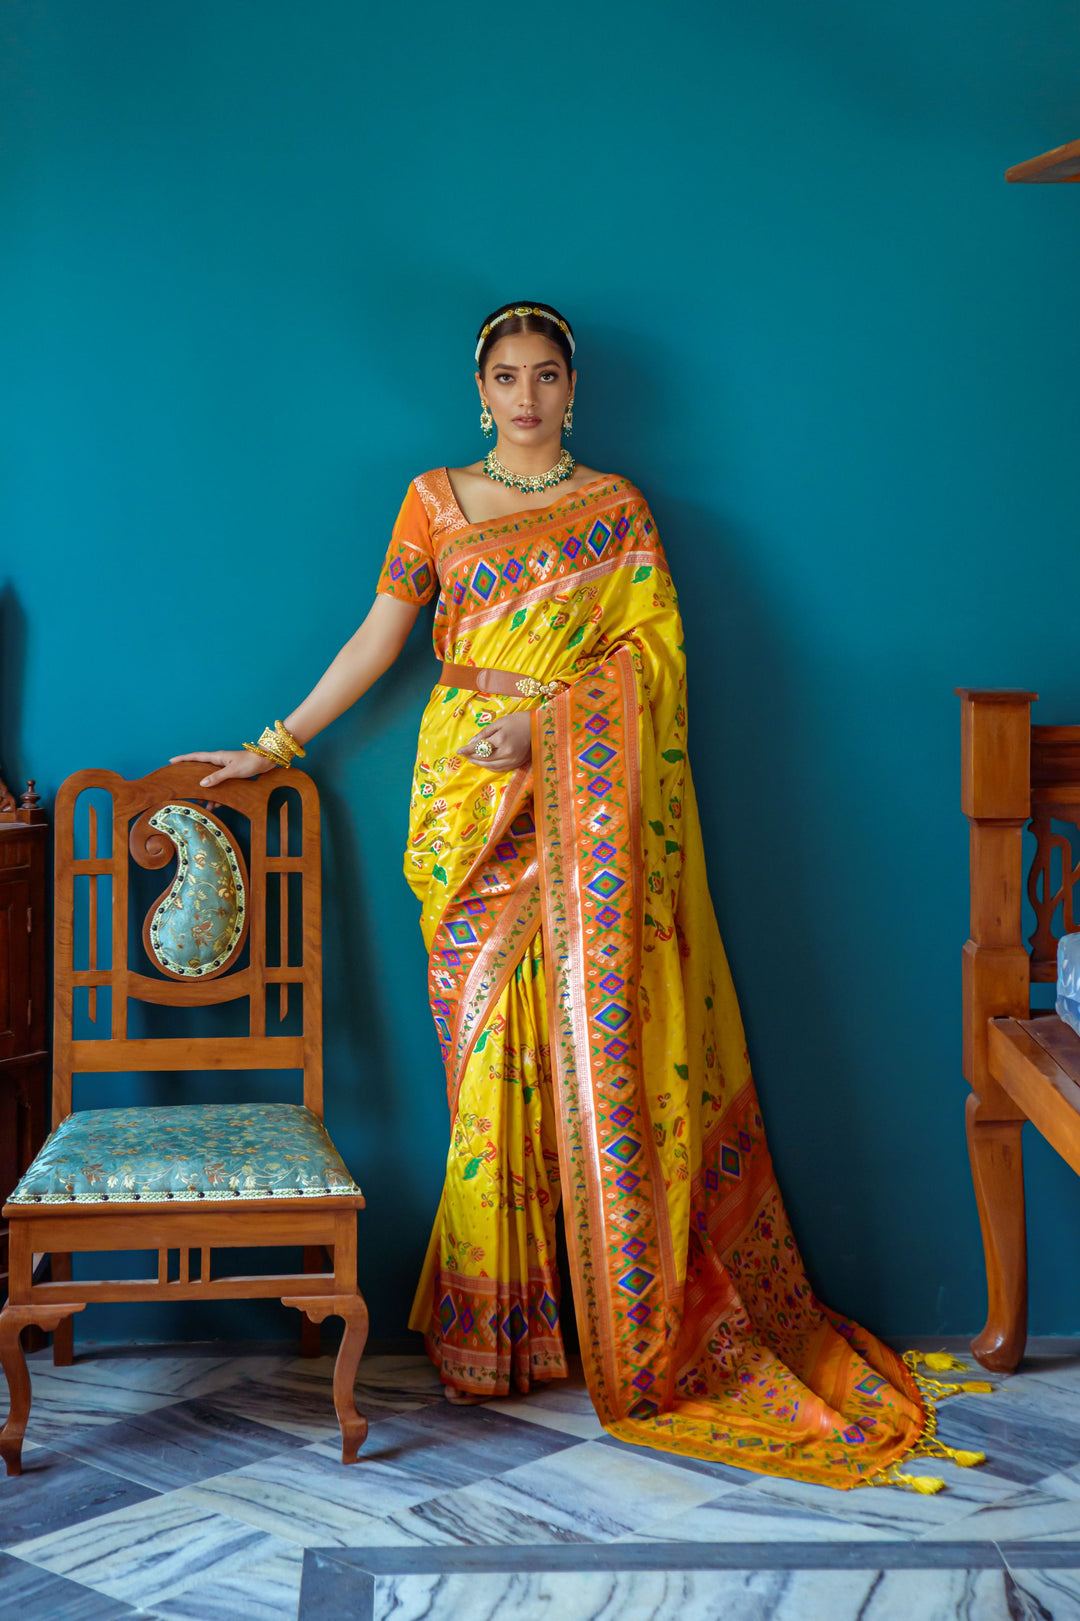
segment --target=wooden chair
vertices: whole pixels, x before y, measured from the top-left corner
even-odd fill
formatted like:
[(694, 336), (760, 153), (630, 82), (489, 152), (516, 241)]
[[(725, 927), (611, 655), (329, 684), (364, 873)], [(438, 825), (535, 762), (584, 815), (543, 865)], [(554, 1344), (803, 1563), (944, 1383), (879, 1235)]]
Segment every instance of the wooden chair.
[[(969, 1153), (984, 1243), (989, 1301), (987, 1324), (972, 1344), (973, 1355), (987, 1369), (1012, 1371), (1024, 1353), (1027, 1329), (1027, 1260), (1021, 1133), (1029, 1120), (1074, 1170), (1080, 1173), (1080, 1037), (1054, 1013), (1031, 1008), (1030, 984), (1056, 981), (1057, 935), (1079, 930), (1080, 868), (1067, 830), (1080, 831), (1080, 727), (1031, 726), (1033, 692), (957, 689), (962, 701), (962, 808), (970, 823), (971, 934), (963, 953), (963, 1070), (972, 1090), (966, 1104)], [(1025, 890), (1036, 926), (1025, 946), (1022, 916)], [(1028, 825), (1036, 843), (1025, 883), (1023, 840)]]
[[(345, 1320), (333, 1390), (345, 1464), (354, 1461), (368, 1427), (352, 1401), (355, 1372), (366, 1340), (368, 1315), (356, 1282), (356, 1213), (365, 1203), (322, 1125), (320, 823), (316, 786), (301, 770), (279, 771), (214, 789), (223, 817), (207, 811), (199, 765), (183, 763), (131, 782), (101, 770), (82, 770), (62, 784), (56, 803), (53, 1132), (3, 1209), (10, 1235), (10, 1297), (0, 1316), (0, 1359), (9, 1385), (10, 1411), (0, 1442), (8, 1473), (17, 1475), (32, 1394), (20, 1334), (31, 1323), (53, 1332), (55, 1363), (72, 1361), (71, 1315), (93, 1302), (202, 1300), (276, 1297), (303, 1313), (302, 1350), (317, 1355), (319, 1323), (330, 1314)], [(292, 1070), (302, 1072), (303, 1104), (188, 1105), (175, 1109), (82, 1109), (72, 1114), (72, 1076), (81, 1074), (80, 1095), (104, 1072)], [(245, 998), (246, 1035), (129, 1035), (129, 1003), (181, 1011), (155, 1017), (199, 1019), (197, 1010)], [(73, 1252), (157, 1250), (157, 1277), (72, 1282)], [(302, 1247), (302, 1272), (220, 1276), (212, 1260), (219, 1249)], [(131, 864), (162, 869), (179, 856), (175, 880), (138, 923)], [(51, 1254), (51, 1281), (34, 1282), (34, 1259)], [(84, 855), (75, 855), (76, 807)]]

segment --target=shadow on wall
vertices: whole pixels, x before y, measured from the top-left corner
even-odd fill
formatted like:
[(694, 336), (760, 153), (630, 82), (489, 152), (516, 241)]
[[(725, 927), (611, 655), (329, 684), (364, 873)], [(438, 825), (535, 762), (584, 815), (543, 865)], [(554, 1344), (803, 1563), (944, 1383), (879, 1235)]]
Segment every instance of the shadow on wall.
[(17, 798), (25, 784), (24, 764), (21, 747), (21, 723), (27, 640), (26, 616), (11, 583), (7, 581), (0, 590), (0, 774)]

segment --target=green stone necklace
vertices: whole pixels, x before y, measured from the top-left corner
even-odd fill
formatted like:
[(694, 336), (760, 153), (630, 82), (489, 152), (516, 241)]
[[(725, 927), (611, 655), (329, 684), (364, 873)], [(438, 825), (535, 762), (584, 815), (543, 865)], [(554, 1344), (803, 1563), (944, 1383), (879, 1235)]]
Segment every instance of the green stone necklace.
[(484, 461), (484, 470), (488, 477), (509, 487), (515, 488), (525, 493), (537, 493), (568, 479), (576, 468), (576, 461), (564, 447), (556, 464), (546, 472), (538, 475), (524, 475), (513, 473), (501, 463), (493, 447), (487, 454)]

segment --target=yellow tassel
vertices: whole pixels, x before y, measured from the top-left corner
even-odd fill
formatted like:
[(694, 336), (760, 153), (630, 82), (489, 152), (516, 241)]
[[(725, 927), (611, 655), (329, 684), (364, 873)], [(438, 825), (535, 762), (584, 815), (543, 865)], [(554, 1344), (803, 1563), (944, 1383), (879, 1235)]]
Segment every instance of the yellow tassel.
[(958, 1388), (967, 1393), (993, 1393), (994, 1387), (991, 1383), (983, 1381), (968, 1381), (961, 1384)]
[(891, 1484), (904, 1485), (921, 1494), (928, 1495), (935, 1494), (944, 1488), (945, 1482), (941, 1478), (929, 1476), (915, 1476), (902, 1473), (898, 1473), (892, 1477)]
[(985, 1453), (978, 1451), (971, 1451), (950, 1449), (952, 1457), (960, 1467), (972, 1467), (983, 1463), (987, 1460)]
[(929, 1368), (936, 1371), (955, 1369), (966, 1370), (967, 1364), (945, 1352), (930, 1352), (922, 1355), (920, 1359)]

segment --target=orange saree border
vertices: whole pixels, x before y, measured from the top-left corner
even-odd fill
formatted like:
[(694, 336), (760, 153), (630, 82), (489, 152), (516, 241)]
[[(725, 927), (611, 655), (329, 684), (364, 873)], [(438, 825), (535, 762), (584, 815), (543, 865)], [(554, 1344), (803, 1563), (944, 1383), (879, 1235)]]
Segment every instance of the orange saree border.
[(560, 1156), (570, 1263), (578, 1306), (582, 1354), (601, 1421), (656, 1411), (670, 1381), (669, 1336), (676, 1321), (668, 1314), (674, 1285), (665, 1196), (648, 1143), (652, 1132), (640, 1084), (640, 1040), (637, 973), (642, 915), (637, 752), (637, 693), (631, 652), (624, 648), (533, 715), (534, 766), (541, 855), (541, 882), (553, 1076), (559, 1103)]

